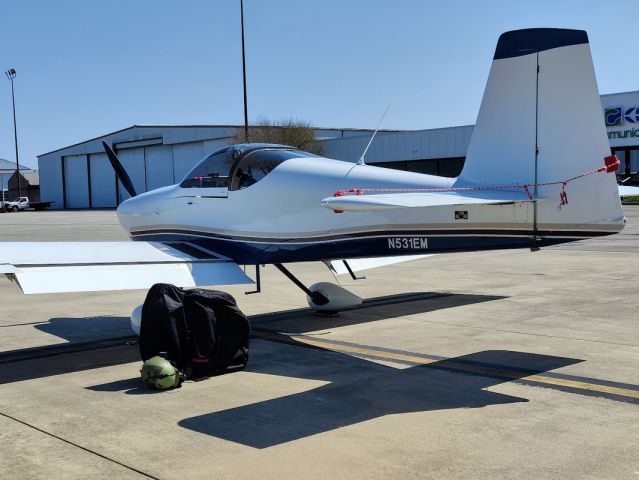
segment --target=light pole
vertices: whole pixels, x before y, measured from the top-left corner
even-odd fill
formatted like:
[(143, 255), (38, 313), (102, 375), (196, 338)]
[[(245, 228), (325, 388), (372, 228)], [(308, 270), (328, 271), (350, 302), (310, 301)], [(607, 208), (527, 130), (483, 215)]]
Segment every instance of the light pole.
[(17, 131), (16, 120), (15, 102), (14, 89), (14, 85), (13, 81), (16, 76), (16, 70), (12, 68), (5, 72), (6, 76), (11, 82), (12, 101), (13, 107), (14, 134), (15, 151), (16, 163), (16, 173), (18, 188), (18, 197), (21, 197), (21, 185), (19, 160), (18, 151)]
[(245, 141), (248, 142), (248, 126), (247, 103), (247, 97), (246, 76), (245, 53), (244, 25), (243, 2), (244, 0), (240, 0), (241, 14), (241, 25), (242, 47), (243, 90), (244, 112), (244, 125)]

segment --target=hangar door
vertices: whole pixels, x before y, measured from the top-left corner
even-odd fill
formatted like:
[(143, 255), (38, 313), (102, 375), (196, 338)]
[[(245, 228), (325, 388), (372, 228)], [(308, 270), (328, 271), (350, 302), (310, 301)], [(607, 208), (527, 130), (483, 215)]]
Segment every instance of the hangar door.
[[(146, 180), (144, 148), (131, 148), (127, 149), (119, 150), (116, 152), (124, 168), (128, 174), (134, 186), (136, 193), (140, 194), (146, 191)], [(118, 180), (119, 188), (119, 204), (130, 197), (120, 182)]]
[(91, 208), (112, 208), (117, 206), (116, 197), (116, 178), (115, 173), (105, 153), (89, 154), (89, 167), (90, 171), (89, 180), (90, 184)]
[(65, 208), (89, 208), (90, 204), (89, 199), (89, 192), (87, 155), (72, 155), (63, 157), (64, 174)]
[(173, 145), (174, 171), (175, 183), (181, 182), (184, 177), (204, 156), (202, 142), (192, 142), (188, 143)]
[(173, 166), (173, 149), (169, 146), (160, 145), (160, 146), (145, 147), (146, 181), (147, 190), (153, 190), (158, 188), (176, 183), (174, 179)]

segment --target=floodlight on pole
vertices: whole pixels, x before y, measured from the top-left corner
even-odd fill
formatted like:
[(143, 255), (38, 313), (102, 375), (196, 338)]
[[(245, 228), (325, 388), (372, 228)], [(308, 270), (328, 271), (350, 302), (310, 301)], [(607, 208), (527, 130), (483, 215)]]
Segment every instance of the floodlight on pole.
[(13, 67), (5, 72), (7, 77), (11, 82), (12, 103), (13, 107), (14, 138), (15, 149), (16, 165), (16, 173), (18, 188), (18, 197), (21, 197), (21, 187), (20, 170), (18, 150), (17, 130), (16, 121), (15, 99), (14, 90), (14, 79), (16, 76), (16, 71)]

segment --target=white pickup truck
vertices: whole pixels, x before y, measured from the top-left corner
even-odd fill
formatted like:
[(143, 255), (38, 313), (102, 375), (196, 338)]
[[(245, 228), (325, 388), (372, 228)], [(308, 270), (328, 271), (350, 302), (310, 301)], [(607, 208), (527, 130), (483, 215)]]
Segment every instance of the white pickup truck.
[(51, 206), (52, 202), (30, 202), (28, 197), (20, 197), (10, 201), (5, 201), (3, 206), (0, 199), (0, 206), (4, 211), (9, 212), (16, 212), (27, 209), (42, 210)]

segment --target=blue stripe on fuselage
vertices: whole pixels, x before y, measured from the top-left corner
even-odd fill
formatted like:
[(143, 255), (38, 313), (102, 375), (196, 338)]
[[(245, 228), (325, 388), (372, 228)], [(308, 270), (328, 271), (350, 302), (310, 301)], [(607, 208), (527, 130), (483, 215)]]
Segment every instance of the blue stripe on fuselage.
[[(418, 254), (521, 248), (532, 247), (532, 240), (525, 236), (410, 236), (394, 235), (365, 238), (344, 239), (329, 241), (297, 243), (291, 242), (256, 242), (181, 233), (150, 233), (136, 235), (132, 240), (165, 242), (188, 242), (225, 256), (241, 264), (283, 263), (337, 259), (396, 256)], [(537, 241), (536, 245), (541, 247), (578, 240), (583, 238), (544, 238)]]

